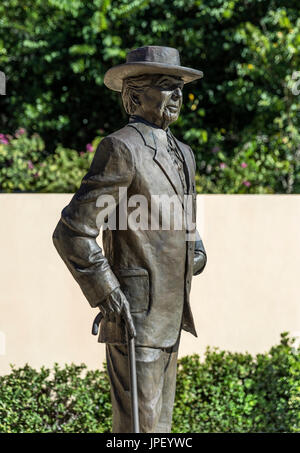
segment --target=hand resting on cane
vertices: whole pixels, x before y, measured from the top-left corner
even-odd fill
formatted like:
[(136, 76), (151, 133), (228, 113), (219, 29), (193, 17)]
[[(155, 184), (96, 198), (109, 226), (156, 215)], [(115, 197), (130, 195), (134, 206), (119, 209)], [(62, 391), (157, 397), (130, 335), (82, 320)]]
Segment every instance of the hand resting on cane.
[(102, 302), (98, 306), (103, 316), (113, 322), (116, 322), (117, 317), (121, 317), (124, 321), (126, 325), (129, 337), (136, 337), (136, 332), (130, 311), (129, 303), (126, 297), (120, 288), (118, 287)]

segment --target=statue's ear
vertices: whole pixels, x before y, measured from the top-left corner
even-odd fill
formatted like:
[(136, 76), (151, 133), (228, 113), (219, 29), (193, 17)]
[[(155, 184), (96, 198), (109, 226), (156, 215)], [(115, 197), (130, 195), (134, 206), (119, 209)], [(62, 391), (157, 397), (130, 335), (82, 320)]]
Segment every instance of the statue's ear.
[(140, 98), (139, 100), (139, 95), (135, 93), (133, 94), (132, 94), (131, 98), (133, 103), (137, 106), (141, 105)]

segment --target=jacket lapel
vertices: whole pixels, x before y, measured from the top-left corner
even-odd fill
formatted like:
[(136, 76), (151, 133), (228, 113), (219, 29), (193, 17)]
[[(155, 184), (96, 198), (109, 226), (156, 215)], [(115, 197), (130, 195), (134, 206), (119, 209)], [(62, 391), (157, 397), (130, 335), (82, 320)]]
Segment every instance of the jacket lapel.
[(167, 178), (174, 190), (177, 195), (182, 196), (183, 192), (181, 182), (178, 173), (174, 167), (174, 165), (170, 155), (167, 149), (167, 137), (166, 133), (163, 129), (155, 128), (151, 127), (144, 123), (140, 122), (130, 123), (129, 122), (128, 126), (135, 128), (141, 135), (146, 146), (154, 150), (153, 160), (155, 161), (162, 171)]

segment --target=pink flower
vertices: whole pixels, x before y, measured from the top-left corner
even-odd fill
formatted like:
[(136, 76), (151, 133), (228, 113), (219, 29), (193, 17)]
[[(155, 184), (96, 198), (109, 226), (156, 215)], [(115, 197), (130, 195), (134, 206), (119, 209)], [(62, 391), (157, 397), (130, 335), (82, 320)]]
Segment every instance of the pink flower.
[(247, 187), (250, 187), (251, 186), (251, 182), (250, 182), (246, 180), (242, 182), (244, 183), (243, 184)]
[(28, 169), (32, 170), (34, 167), (34, 166), (31, 160), (29, 160), (28, 163)]
[(247, 163), (243, 162), (242, 161), (241, 166), (242, 168), (246, 168), (248, 166)]
[(1, 136), (0, 140), (0, 144), (1, 143), (6, 145), (9, 144), (8, 140), (4, 137), (2, 138)]
[(17, 129), (15, 133), (15, 137), (18, 138), (22, 135), (25, 134), (26, 130), (24, 128), (20, 128), (18, 129)]
[(220, 165), (220, 169), (225, 169), (227, 167), (225, 163), (223, 162), (221, 163), (220, 163), (219, 167)]
[(90, 143), (89, 142), (86, 146), (87, 153), (88, 152), (93, 152), (93, 145)]

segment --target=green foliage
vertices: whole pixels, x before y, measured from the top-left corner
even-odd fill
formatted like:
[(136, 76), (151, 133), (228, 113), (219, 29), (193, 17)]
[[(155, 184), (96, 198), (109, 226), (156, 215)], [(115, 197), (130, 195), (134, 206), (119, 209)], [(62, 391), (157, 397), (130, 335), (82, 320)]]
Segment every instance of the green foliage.
[[(292, 347), (292, 341), (285, 332), (280, 343), (265, 354), (258, 354), (255, 358), (249, 354), (233, 353), (208, 348), (203, 361), (196, 355), (184, 357), (178, 363), (177, 387), (173, 419), (173, 432), (300, 432), (300, 350)], [(0, 432), (109, 432), (111, 428), (111, 409), (108, 380), (106, 371), (87, 371), (84, 365), (77, 366), (72, 364), (61, 368), (56, 364), (53, 370), (43, 368), (36, 370), (27, 365), (18, 369), (13, 367), (10, 374), (0, 377)]]
[(66, 0), (2, 0), (0, 7), (0, 67), (7, 75), (7, 96), (1, 96), (0, 131), (10, 133), (22, 124), (31, 133), (39, 133), (45, 141), (47, 150), (52, 153), (59, 143), (68, 148), (80, 149), (95, 136), (99, 127), (104, 128), (104, 136), (125, 124), (128, 119), (121, 107), (120, 96), (106, 88), (103, 83), (104, 74), (110, 66), (124, 62), (127, 51), (138, 46), (153, 44), (177, 47), (181, 53), (183, 65), (201, 69), (205, 72), (203, 80), (185, 87), (183, 114), (174, 126), (174, 133), (190, 144), (195, 152), (198, 169), (198, 191), (212, 193), (300, 193), (300, 173), (299, 102), (300, 96), (294, 88), (299, 85), (300, 57), (300, 22), (298, 0), (272, 0), (206, 0), (90, 0), (85, 2)]
[(53, 370), (42, 368), (38, 371), (27, 365), (18, 369), (12, 368), (12, 372), (6, 376), (0, 377), (1, 386), (0, 393), (0, 432), (99, 432), (107, 432), (111, 426), (110, 414), (111, 410), (108, 381), (104, 371), (86, 371), (85, 365), (67, 365), (62, 369), (56, 364)]
[(283, 137), (279, 134), (269, 137), (266, 135), (254, 136), (247, 141), (242, 146), (234, 148), (233, 156), (229, 157), (217, 145), (214, 149), (216, 154), (216, 162), (211, 167), (205, 163), (206, 167), (206, 174), (198, 173), (196, 179), (198, 192), (223, 193), (233, 194), (236, 193), (250, 193), (257, 194), (283, 192), (287, 193), (300, 192), (300, 148), (295, 152), (299, 138), (299, 133), (295, 130), (294, 138), (287, 136)]
[(300, 350), (294, 350), (287, 334), (283, 333), (281, 337), (281, 343), (273, 348), (266, 354), (258, 354), (255, 358), (249, 354), (233, 353), (208, 348), (203, 364), (197, 355), (181, 359), (179, 366), (177, 385), (176, 402), (173, 419), (173, 428), (175, 432), (300, 432)]
[(76, 191), (80, 184), (82, 178), (88, 170), (90, 166), (94, 155), (94, 151), (102, 137), (96, 137), (92, 143), (86, 145), (87, 150), (79, 153), (75, 150), (63, 148), (62, 146), (58, 146), (54, 154), (46, 154), (45, 145), (39, 134), (34, 134), (29, 138), (24, 128), (17, 131), (14, 137), (10, 136), (2, 136), (2, 144), (0, 138), (0, 190), (7, 192), (24, 191), (68, 193)]

